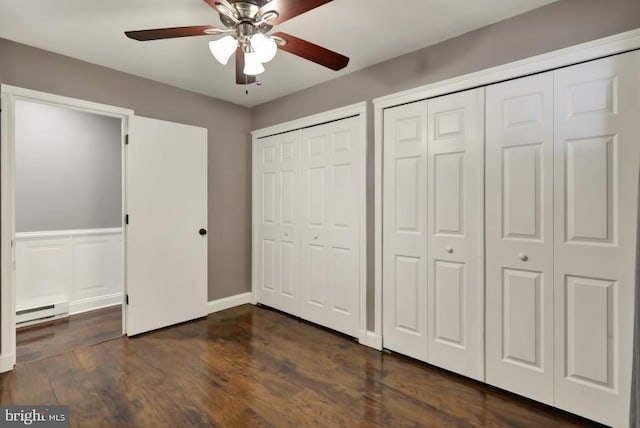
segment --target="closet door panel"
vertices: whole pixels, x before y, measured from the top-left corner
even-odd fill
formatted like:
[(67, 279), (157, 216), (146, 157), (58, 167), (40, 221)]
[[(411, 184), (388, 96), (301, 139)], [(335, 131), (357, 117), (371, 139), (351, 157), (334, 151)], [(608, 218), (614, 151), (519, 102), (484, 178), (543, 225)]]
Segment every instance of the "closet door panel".
[(384, 113), (383, 216), (383, 343), (385, 348), (422, 360), (427, 360), (427, 139), (427, 101), (387, 109)]
[(428, 100), (428, 234), (428, 321), (428, 362), (455, 372), (477, 379), (484, 380), (484, 331), (483, 327), (484, 307), (484, 242), (483, 238), (484, 218), (484, 88)]
[(257, 269), (257, 296), (258, 302), (295, 315), (300, 314), (300, 237), (299, 204), (300, 180), (299, 171), (301, 130), (259, 139), (257, 173), (260, 192), (256, 209), (259, 214), (261, 223), (258, 234)]
[(486, 119), (486, 379), (488, 383), (549, 404), (554, 403), (553, 382), (553, 118), (553, 73), (545, 73), (487, 87)]
[(360, 254), (359, 227), (360, 199), (357, 192), (361, 166), (359, 124), (358, 118), (351, 118), (309, 128), (303, 130), (302, 145), (302, 173), (306, 178), (302, 191), (302, 317), (309, 320), (352, 336), (359, 336), (359, 260)]
[(555, 268), (556, 372), (555, 381), (557, 406), (609, 425), (622, 426), (628, 423), (633, 327), (633, 307), (639, 159), (640, 111), (640, 52), (633, 52), (558, 70), (555, 74)]

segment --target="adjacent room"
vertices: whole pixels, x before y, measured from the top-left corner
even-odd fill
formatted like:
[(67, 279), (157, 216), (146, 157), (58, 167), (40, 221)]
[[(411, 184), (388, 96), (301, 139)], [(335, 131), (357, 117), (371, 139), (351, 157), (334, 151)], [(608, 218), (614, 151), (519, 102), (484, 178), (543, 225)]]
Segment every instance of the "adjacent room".
[(58, 0), (0, 1), (0, 426), (155, 427), (223, 426), (640, 427), (640, 10), (639, 0), (410, 0), (392, 3), (375, 0)]
[(120, 119), (61, 107), (20, 100), (15, 106), (15, 269), (17, 347), (16, 360), (18, 364), (35, 361), (80, 347), (91, 345), (122, 335), (122, 299), (124, 283), (123, 221), (122, 200), (123, 127)]

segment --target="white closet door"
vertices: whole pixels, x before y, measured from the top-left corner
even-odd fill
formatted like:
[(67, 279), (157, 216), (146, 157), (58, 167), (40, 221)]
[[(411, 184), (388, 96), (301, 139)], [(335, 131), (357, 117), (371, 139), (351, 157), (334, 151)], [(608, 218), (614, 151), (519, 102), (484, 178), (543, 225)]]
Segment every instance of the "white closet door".
[(360, 193), (363, 145), (360, 137), (359, 118), (355, 117), (304, 129), (302, 141), (302, 198), (301, 216), (302, 274), (302, 318), (353, 336), (359, 336), (360, 292), (360, 215), (362, 207)]
[(628, 424), (629, 400), (632, 358), (633, 316), (637, 193), (640, 141), (640, 51), (582, 64), (557, 71), (555, 75), (556, 104), (555, 109), (555, 238), (556, 406), (609, 425), (624, 426)]
[(422, 360), (427, 359), (427, 150), (427, 101), (392, 108), (384, 111), (383, 220), (383, 343), (385, 348)]
[(258, 302), (294, 315), (300, 316), (300, 219), (299, 202), (300, 188), (299, 179), (301, 130), (286, 133), (260, 139), (258, 143), (257, 158), (258, 195), (256, 209), (260, 223), (257, 240), (256, 259), (256, 292)]
[(484, 380), (484, 159), (484, 87), (430, 100), (428, 104), (428, 228), (428, 363), (477, 379)]
[(553, 178), (553, 73), (546, 73), (487, 87), (486, 118), (487, 135), (486, 149), (486, 382), (548, 404), (553, 404)]

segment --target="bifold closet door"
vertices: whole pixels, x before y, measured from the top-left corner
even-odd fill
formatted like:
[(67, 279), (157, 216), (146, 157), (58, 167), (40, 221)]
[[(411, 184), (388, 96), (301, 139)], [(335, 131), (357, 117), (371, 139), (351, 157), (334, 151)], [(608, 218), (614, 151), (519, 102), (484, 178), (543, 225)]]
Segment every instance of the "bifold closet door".
[(383, 347), (425, 361), (427, 354), (427, 168), (427, 102), (423, 101), (384, 110), (383, 196)]
[(354, 117), (304, 129), (302, 133), (301, 155), (302, 193), (301, 222), (302, 270), (301, 293), (302, 297), (301, 316), (305, 319), (355, 337), (359, 337), (360, 295), (360, 234), (361, 202), (363, 146), (360, 133), (360, 117)]
[(302, 131), (298, 130), (258, 140), (257, 161), (257, 185), (258, 193), (256, 210), (260, 224), (258, 228), (256, 256), (256, 293), (258, 302), (294, 315), (300, 315), (300, 168), (300, 147)]
[(387, 109), (384, 114), (383, 293), (383, 347), (477, 379), (484, 379), (483, 309), (484, 305), (483, 229), (484, 183), (484, 88)]
[(555, 383), (556, 406), (613, 426), (626, 426), (628, 422), (633, 342), (635, 252), (640, 141), (640, 52), (636, 51), (559, 70), (555, 74), (555, 315), (556, 346)]
[(550, 72), (489, 86), (486, 93), (486, 330), (486, 382), (550, 405), (554, 404), (553, 331), (553, 140), (553, 73)]
[(427, 317), (428, 336), (427, 361), (432, 364), (480, 380), (484, 380), (484, 169), (484, 87), (429, 100), (428, 105), (428, 179), (419, 185), (428, 188), (428, 212)]

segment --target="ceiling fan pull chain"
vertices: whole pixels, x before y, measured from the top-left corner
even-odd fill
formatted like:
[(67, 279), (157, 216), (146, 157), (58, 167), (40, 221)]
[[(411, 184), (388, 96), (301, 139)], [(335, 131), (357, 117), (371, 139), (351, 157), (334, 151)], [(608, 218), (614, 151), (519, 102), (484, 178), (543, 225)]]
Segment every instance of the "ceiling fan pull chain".
[(248, 77), (245, 73), (245, 94), (248, 95), (248, 83), (247, 85), (248, 79)]

